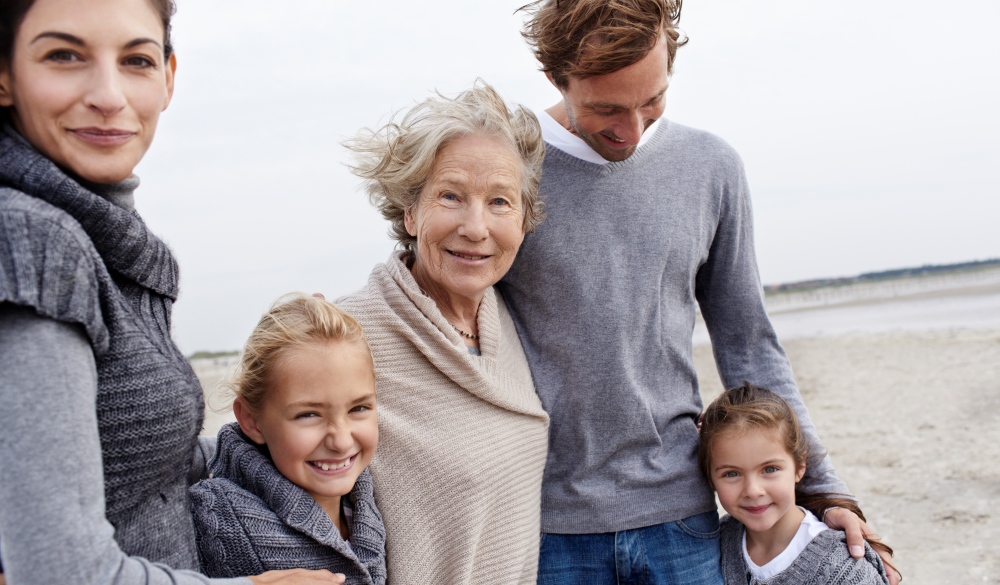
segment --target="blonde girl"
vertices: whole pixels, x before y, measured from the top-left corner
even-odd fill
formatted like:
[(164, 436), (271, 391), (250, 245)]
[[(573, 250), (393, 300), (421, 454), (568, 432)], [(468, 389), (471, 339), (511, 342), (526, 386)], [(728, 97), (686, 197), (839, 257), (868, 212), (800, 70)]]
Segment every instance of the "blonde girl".
[(707, 407), (702, 420), (698, 453), (699, 467), (717, 493), (720, 502), (729, 515), (722, 519), (721, 550), (722, 573), (726, 584), (810, 585), (841, 584), (887, 584), (886, 569), (875, 548), (892, 554), (892, 549), (874, 538), (867, 541), (864, 558), (854, 559), (849, 555), (844, 533), (827, 527), (821, 520), (824, 511), (834, 507), (844, 507), (865, 519), (856, 503), (848, 497), (825, 494), (804, 494), (798, 489), (809, 459), (818, 460), (818, 454), (808, 454), (806, 440), (795, 413), (780, 396), (747, 383), (741, 387), (726, 391)]
[(330, 302), (298, 293), (279, 299), (261, 319), (246, 344), (233, 387), (236, 396), (233, 406), (237, 420), (219, 431), (217, 452), (209, 467), (214, 477), (191, 488), (198, 546), (203, 569), (211, 576), (231, 577), (289, 568), (328, 569), (345, 575), (348, 583), (380, 584), (385, 582), (384, 527), (374, 500), (368, 467), (378, 443), (374, 368), (370, 350), (358, 323)]

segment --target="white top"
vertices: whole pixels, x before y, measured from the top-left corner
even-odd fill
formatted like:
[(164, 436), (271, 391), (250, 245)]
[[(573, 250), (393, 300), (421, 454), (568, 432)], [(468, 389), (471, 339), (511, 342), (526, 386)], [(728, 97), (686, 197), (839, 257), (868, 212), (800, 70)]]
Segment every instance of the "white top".
[[(582, 138), (570, 132), (545, 111), (541, 110), (537, 114), (544, 141), (550, 145), (575, 157), (591, 163), (603, 165), (612, 162), (605, 159), (588, 145)], [(637, 148), (641, 148), (655, 133), (660, 122), (658, 118), (641, 135)]]
[(798, 508), (806, 514), (792, 540), (782, 552), (763, 566), (759, 566), (754, 563), (747, 552), (746, 539), (746, 531), (744, 531), (742, 546), (744, 558), (747, 566), (755, 578), (759, 580), (771, 579), (792, 565), (795, 560), (804, 550), (814, 537), (823, 531), (830, 529), (810, 511), (800, 507)]

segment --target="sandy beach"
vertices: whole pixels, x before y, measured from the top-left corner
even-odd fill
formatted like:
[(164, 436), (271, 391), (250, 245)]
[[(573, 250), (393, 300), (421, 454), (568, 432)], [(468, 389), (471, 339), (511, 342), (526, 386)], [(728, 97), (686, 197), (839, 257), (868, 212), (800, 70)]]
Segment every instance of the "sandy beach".
[[(769, 299), (774, 325), (791, 360), (801, 392), (840, 477), (848, 483), (878, 533), (895, 548), (905, 584), (1000, 583), (1000, 461), (1000, 274), (1000, 270), (982, 278), (927, 281), (911, 280), (898, 287), (874, 287), (801, 299)], [(722, 390), (703, 328), (695, 332), (695, 358), (706, 403)], [(223, 401), (215, 390), (226, 370), (225, 362), (195, 363), (211, 405)], [(233, 415), (208, 412), (205, 432), (213, 432)]]

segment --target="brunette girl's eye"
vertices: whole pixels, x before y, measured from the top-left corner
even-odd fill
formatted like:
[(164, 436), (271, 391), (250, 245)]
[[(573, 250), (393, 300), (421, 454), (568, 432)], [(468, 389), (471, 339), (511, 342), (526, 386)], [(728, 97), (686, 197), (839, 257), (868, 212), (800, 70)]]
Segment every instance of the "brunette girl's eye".
[(764, 468), (764, 472), (767, 473), (775, 473), (779, 471), (779, 467), (771, 465), (773, 466), (767, 466)]
[(366, 412), (371, 410), (371, 406), (364, 404), (360, 405), (358, 405), (354, 407), (350, 410), (350, 412), (355, 413), (359, 413)]

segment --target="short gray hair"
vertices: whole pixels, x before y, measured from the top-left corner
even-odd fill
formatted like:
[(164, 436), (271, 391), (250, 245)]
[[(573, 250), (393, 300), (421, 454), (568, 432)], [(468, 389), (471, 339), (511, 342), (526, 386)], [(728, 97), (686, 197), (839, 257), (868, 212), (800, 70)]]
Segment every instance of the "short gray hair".
[(527, 233), (532, 231), (543, 219), (544, 206), (537, 193), (544, 154), (544, 145), (539, 124), (534, 114), (520, 105), (511, 109), (493, 87), (478, 79), (473, 87), (450, 99), (438, 93), (410, 109), (399, 123), (390, 122), (377, 130), (364, 129), (354, 138), (343, 144), (354, 153), (355, 163), (349, 169), (364, 180), (364, 186), (370, 200), (391, 224), (390, 234), (404, 250), (412, 250), (417, 239), (407, 232), (404, 222), (405, 213), (416, 203), (433, 167), (438, 151), (452, 141), (468, 135), (482, 135), (499, 140), (517, 154), (521, 164), (521, 195), (524, 214), (522, 228)]

